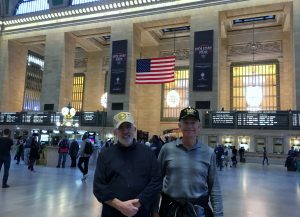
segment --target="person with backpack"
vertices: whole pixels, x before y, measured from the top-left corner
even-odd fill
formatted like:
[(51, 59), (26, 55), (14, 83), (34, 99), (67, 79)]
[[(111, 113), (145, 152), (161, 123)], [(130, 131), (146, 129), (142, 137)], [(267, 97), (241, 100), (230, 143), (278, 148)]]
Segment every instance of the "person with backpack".
[(78, 155), (79, 159), (78, 161), (78, 165), (77, 165), (79, 169), (82, 173), (83, 175), (81, 179), (83, 181), (85, 181), (88, 175), (88, 169), (89, 159), (93, 152), (93, 146), (88, 137), (88, 133), (85, 133), (82, 137), (82, 143), (81, 143)]
[[(68, 135), (64, 135), (64, 138), (59, 142), (58, 147), (59, 145), (58, 149), (58, 153), (59, 155), (58, 159), (58, 163), (56, 167), (59, 168), (62, 166), (62, 168), (65, 168), (66, 157), (67, 157), (69, 150), (69, 142), (67, 136)], [(62, 160), (62, 164), (61, 162)]]
[(79, 145), (77, 141), (74, 138), (70, 145), (69, 153), (71, 160), (71, 166), (70, 166), (71, 168), (76, 167), (77, 156), (78, 154), (79, 149)]

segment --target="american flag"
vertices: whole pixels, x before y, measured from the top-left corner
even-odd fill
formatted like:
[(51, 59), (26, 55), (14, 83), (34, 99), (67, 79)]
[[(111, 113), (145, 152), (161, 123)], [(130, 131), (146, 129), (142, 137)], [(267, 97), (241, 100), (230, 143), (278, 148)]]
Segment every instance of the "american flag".
[(175, 78), (174, 76), (175, 60), (175, 56), (171, 56), (167, 57), (158, 58), (146, 59), (139, 59), (137, 60), (136, 69), (136, 84), (160, 84), (165, 83), (174, 82)]

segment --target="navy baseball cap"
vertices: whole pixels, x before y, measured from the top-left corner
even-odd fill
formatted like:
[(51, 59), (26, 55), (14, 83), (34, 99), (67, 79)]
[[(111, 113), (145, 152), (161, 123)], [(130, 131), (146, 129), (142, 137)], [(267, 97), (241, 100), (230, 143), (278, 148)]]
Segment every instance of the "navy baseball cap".
[(182, 109), (180, 113), (179, 120), (180, 121), (185, 118), (188, 117), (192, 117), (198, 120), (199, 122), (200, 120), (200, 119), (198, 110), (197, 110), (194, 108), (190, 106), (189, 107)]

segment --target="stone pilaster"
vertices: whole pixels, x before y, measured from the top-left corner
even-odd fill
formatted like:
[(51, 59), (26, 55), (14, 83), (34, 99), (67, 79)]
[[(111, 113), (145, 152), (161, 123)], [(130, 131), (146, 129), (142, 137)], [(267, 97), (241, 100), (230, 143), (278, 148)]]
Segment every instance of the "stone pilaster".
[(25, 79), (26, 72), (27, 54), (28, 51), (26, 47), (14, 41), (2, 41), (1, 46), (1, 61), (0, 65), (1, 69), (1, 77), (2, 81), (0, 83), (0, 92), (1, 96), (0, 111), (6, 111), (17, 112), (22, 110), (23, 106), (23, 102)]
[(87, 70), (85, 73), (85, 80), (83, 108), (84, 111), (94, 111), (98, 110), (102, 111), (104, 109), (100, 103), (100, 99), (103, 93), (104, 93), (105, 79), (105, 73), (102, 69), (103, 61), (103, 55), (102, 51), (99, 51), (95, 52), (89, 52), (88, 55)]
[[(218, 11), (210, 7), (200, 9), (198, 13), (191, 15), (191, 30), (190, 51), (191, 49), (190, 56), (190, 97), (189, 101), (191, 106), (195, 106), (195, 101), (210, 101), (210, 106), (212, 110), (218, 110), (218, 48), (219, 27)], [(194, 33), (198, 31), (204, 31), (207, 30), (214, 30), (213, 49), (213, 64), (212, 91), (206, 91), (194, 92), (192, 84), (193, 84), (193, 77), (194, 45)]]
[(45, 69), (43, 79), (43, 84), (41, 98), (41, 107), (43, 110), (44, 104), (54, 104), (54, 110), (59, 111), (63, 107), (67, 105), (71, 101), (72, 87), (72, 82), (74, 70), (75, 44), (75, 39), (67, 33), (61, 32), (49, 32), (46, 37), (45, 60)]
[[(112, 126), (112, 117), (117, 113), (121, 111), (112, 111), (111, 109), (112, 103), (123, 103), (123, 111), (127, 111), (131, 112), (136, 119), (135, 109), (136, 111), (135, 100), (135, 86), (134, 82), (135, 76), (134, 77), (135, 69), (135, 58), (133, 55), (133, 24), (129, 22), (128, 24), (124, 21), (118, 21), (111, 29), (111, 42), (121, 40), (128, 40), (127, 49), (127, 66), (126, 77), (125, 94), (110, 94), (108, 90), (108, 101), (107, 116), (107, 120), (108, 126)], [(110, 57), (111, 59), (112, 48), (111, 46), (110, 53)], [(109, 70), (109, 81), (111, 74), (111, 70)], [(111, 69), (111, 64), (110, 67)]]

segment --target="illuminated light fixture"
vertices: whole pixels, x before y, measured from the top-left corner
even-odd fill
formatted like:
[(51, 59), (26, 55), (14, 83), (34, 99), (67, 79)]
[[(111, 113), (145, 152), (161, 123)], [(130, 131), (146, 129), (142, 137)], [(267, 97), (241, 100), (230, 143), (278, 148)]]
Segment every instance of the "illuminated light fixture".
[(76, 14), (75, 10), (73, 10), (71, 11), (72, 15), (75, 15)]
[(77, 14), (79, 14), (79, 10), (76, 9), (75, 12)]
[(142, 0), (138, 0), (139, 4), (142, 4), (143, 3)]
[(56, 14), (60, 17), (63, 15), (61, 14), (63, 13), (59, 12)]
[(131, 6), (134, 5), (134, 2), (131, 0), (129, 2), (129, 3)]
[(179, 104), (180, 98), (179, 94), (176, 90), (172, 90), (167, 93), (167, 97), (166, 102), (167, 100), (167, 105), (172, 108), (177, 107)]
[(91, 9), (93, 12), (93, 8), (92, 7), (90, 8), (86, 8), (87, 13), (88, 12), (91, 12)]
[(225, 140), (226, 143), (230, 143), (231, 141), (230, 137), (226, 137)]
[(109, 4), (109, 8), (112, 9), (113, 9), (113, 5), (111, 4)]
[(127, 0), (125, 3), (126, 6), (129, 6), (129, 2)]
[(105, 5), (101, 5), (102, 10), (105, 10)]
[(93, 11), (97, 11), (97, 7), (95, 6), (96, 7), (91, 7), (90, 10)]
[(105, 5), (105, 7), (108, 11), (109, 8), (109, 5)]
[(98, 10), (101, 10), (101, 6), (97, 6)]
[(148, 3), (151, 3), (151, 0), (147, 0)]
[(79, 9), (79, 13), (83, 13), (83, 10), (81, 9)]
[(79, 127), (79, 123), (75, 123), (74, 125), (75, 127)]
[(117, 4), (115, 3), (113, 3), (113, 7), (116, 9), (117, 8)]
[(101, 105), (105, 108), (107, 108), (107, 94), (108, 96), (107, 92), (105, 93), (101, 96), (101, 100), (99, 101), (101, 101)]
[(147, 4), (147, 0), (143, 0), (144, 5), (146, 2)]
[(243, 137), (241, 141), (243, 144), (246, 144), (247, 142), (246, 138)]
[(138, 4), (137, 0), (134, 0), (134, 4), (137, 5)]
[(121, 3), (119, 1), (117, 4), (118, 7), (121, 7)]
[(123, 2), (121, 2), (122, 7), (125, 7), (125, 3)]
[(86, 13), (87, 12), (85, 8), (82, 9), (83, 13)]

